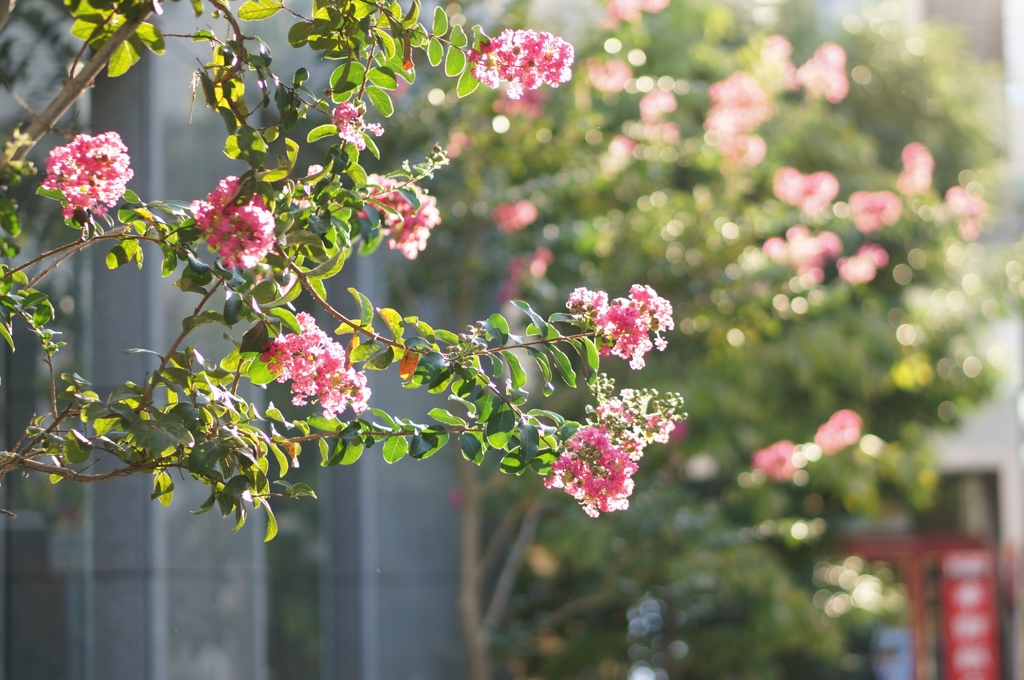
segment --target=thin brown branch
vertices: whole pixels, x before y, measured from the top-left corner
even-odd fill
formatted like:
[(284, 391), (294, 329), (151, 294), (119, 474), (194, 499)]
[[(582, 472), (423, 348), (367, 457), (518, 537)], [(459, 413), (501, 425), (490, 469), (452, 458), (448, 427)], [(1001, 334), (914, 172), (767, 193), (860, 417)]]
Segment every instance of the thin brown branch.
[(509, 598), (527, 552), (536, 534), (544, 508), (543, 503), (535, 502), (527, 510), (520, 526), (520, 530), (505, 563), (497, 582), (484, 618), (484, 624), (491, 630), (496, 629), (506, 610)]
[(142, 23), (152, 15), (153, 11), (151, 6), (139, 11), (138, 15), (125, 21), (90, 58), (76, 75), (66, 81), (62, 89), (42, 112), (33, 121), (25, 131), (31, 143), (24, 146), (19, 146), (12, 157), (0, 160), (0, 169), (11, 161), (22, 160), (36, 143), (55, 126), (60, 117), (72, 106), (93, 83), (95, 79), (107, 64), (116, 50), (133, 35)]

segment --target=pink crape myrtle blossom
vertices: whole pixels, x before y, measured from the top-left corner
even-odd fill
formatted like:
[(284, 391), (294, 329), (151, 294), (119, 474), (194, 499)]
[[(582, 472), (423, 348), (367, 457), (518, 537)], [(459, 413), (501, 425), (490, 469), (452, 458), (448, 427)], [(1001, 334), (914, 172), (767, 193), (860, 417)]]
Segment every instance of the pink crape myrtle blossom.
[(825, 454), (832, 455), (847, 447), (855, 444), (860, 441), (863, 424), (862, 418), (855, 411), (844, 409), (833, 414), (826, 423), (819, 427), (813, 441)]
[(376, 123), (366, 123), (363, 118), (365, 111), (350, 102), (341, 102), (332, 113), (332, 121), (338, 128), (340, 138), (360, 150), (364, 150), (367, 146), (363, 134), (372, 134), (379, 137), (384, 133), (383, 127)]
[(641, 119), (646, 122), (652, 122), (660, 120), (663, 115), (674, 111), (677, 107), (676, 98), (672, 93), (660, 90), (655, 90), (643, 96), (639, 104)]
[(598, 517), (600, 513), (627, 509), (634, 486), (632, 477), (639, 467), (627, 452), (612, 442), (605, 426), (585, 426), (575, 433), (566, 444), (566, 449), (552, 465), (551, 473), (544, 481), (546, 488), (562, 488), (570, 495), (581, 503), (586, 514), (592, 517)]
[(767, 145), (764, 139), (755, 135), (736, 134), (731, 136), (720, 138), (717, 144), (718, 151), (727, 159), (734, 164), (746, 167), (755, 167), (763, 161), (767, 153)]
[(472, 76), (485, 85), (496, 90), (502, 80), (508, 82), (507, 95), (510, 99), (519, 99), (525, 90), (533, 90), (546, 83), (554, 88), (572, 78), (571, 68), (574, 58), (574, 51), (571, 44), (549, 33), (529, 30), (517, 30), (505, 29), (496, 37), (482, 43), (479, 50), (471, 50), (469, 60), (473, 65)]
[(763, 139), (750, 133), (775, 114), (775, 106), (769, 94), (752, 74), (742, 72), (735, 72), (727, 78), (710, 85), (708, 93), (712, 104), (703, 126), (709, 134), (709, 142), (716, 146), (719, 152), (734, 165), (750, 167), (756, 166), (764, 159), (767, 148)]
[(760, 53), (760, 64), (756, 71), (761, 80), (774, 90), (795, 90), (799, 88), (800, 84), (797, 77), (797, 70), (791, 59), (793, 50), (792, 45), (786, 37), (777, 34), (768, 37), (762, 45)]
[(217, 188), (207, 196), (206, 201), (193, 201), (190, 207), (197, 225), (206, 235), (205, 239), (208, 246), (219, 254), (226, 267), (247, 269), (256, 266), (275, 244), (274, 232), (275, 224), (274, 216), (267, 208), (262, 197), (256, 194), (241, 203), (239, 195), (239, 179), (234, 176), (228, 176), (219, 182)]
[(807, 96), (812, 99), (824, 98), (832, 104), (838, 104), (848, 95), (849, 85), (845, 69), (846, 61), (846, 53), (841, 47), (833, 43), (827, 42), (820, 46), (811, 58), (797, 70), (796, 76), (799, 83), (803, 86)]
[(961, 237), (967, 240), (975, 240), (982, 234), (982, 220), (988, 215), (988, 206), (984, 199), (970, 193), (961, 186), (954, 186), (947, 191), (945, 197), (945, 204), (951, 215), (958, 219), (958, 231)]
[(499, 305), (521, 296), (521, 283), (527, 275), (535, 279), (541, 278), (546, 274), (548, 266), (554, 262), (554, 253), (545, 246), (539, 246), (531, 254), (521, 257), (516, 257), (509, 260), (506, 279), (500, 284), (497, 297)]
[(609, 0), (606, 10), (606, 17), (613, 22), (622, 21), (629, 23), (636, 23), (641, 20), (643, 12), (653, 14), (661, 11), (669, 5), (670, 0)]
[(609, 144), (607, 153), (602, 157), (600, 162), (602, 171), (608, 174), (617, 174), (626, 168), (633, 157), (633, 152), (637, 145), (636, 141), (625, 135), (620, 134), (613, 137)]
[[(609, 302), (607, 294), (601, 291), (591, 291), (585, 288), (577, 288), (569, 297), (567, 304), (570, 313), (592, 324), (596, 330), (599, 350), (603, 355), (614, 355), (630, 361), (630, 367), (637, 371), (645, 366), (644, 355), (655, 347), (663, 351), (666, 344), (661, 332), (673, 329), (672, 305), (648, 286), (634, 284), (631, 289), (629, 298), (619, 298)], [(650, 336), (653, 332), (654, 338), (653, 343)]]
[(794, 442), (787, 440), (782, 440), (767, 447), (754, 452), (751, 459), (753, 468), (765, 472), (769, 479), (776, 481), (787, 481), (792, 478), (797, 469), (792, 461), (795, 448)]
[(420, 251), (424, 250), (432, 229), (441, 223), (440, 214), (436, 206), (436, 199), (412, 183), (401, 187), (414, 193), (420, 202), (419, 209), (414, 209), (412, 204), (396, 189), (400, 182), (388, 177), (372, 174), (367, 179), (368, 184), (380, 186), (381, 191), (370, 194), (370, 201), (394, 210), (380, 210), (385, 235), (389, 237), (389, 248), (397, 250), (408, 259), (415, 259)]
[(768, 238), (763, 246), (763, 251), (770, 259), (781, 264), (788, 264), (794, 267), (798, 275), (808, 275), (817, 283), (824, 281), (824, 267), (827, 262), (837, 257), (842, 251), (842, 242), (834, 232), (824, 231), (816, 235), (812, 235), (810, 229), (804, 225), (798, 224), (786, 230), (785, 240), (779, 237)]
[(46, 176), (41, 185), (46, 189), (60, 191), (68, 202), (63, 209), (63, 218), (68, 219), (73, 217), (75, 210), (92, 210), (98, 215), (104, 215), (107, 208), (116, 205), (126, 190), (127, 182), (133, 178), (133, 172), (129, 167), (130, 160), (126, 147), (117, 132), (110, 131), (94, 136), (79, 133), (69, 144), (52, 149), (46, 162)]
[(923, 194), (931, 188), (933, 174), (935, 163), (934, 159), (927, 147), (920, 143), (914, 142), (905, 146), (901, 154), (903, 169), (897, 181), (898, 190), (904, 195), (915, 196)]
[(867, 244), (862, 246), (855, 255), (847, 258), (840, 258), (837, 262), (839, 276), (845, 281), (853, 285), (870, 283), (876, 276), (878, 270), (888, 264), (889, 256), (884, 248), (876, 244)]
[[(547, 488), (560, 488), (580, 502), (587, 514), (595, 518), (602, 512), (627, 509), (634, 484), (632, 479), (647, 446), (653, 442), (668, 443), (677, 425), (686, 417), (675, 410), (683, 404), (677, 395), (666, 395), (663, 399), (653, 390), (621, 390), (617, 396), (611, 396), (615, 383), (602, 375), (595, 380), (594, 389), (598, 402), (592, 416), (568, 441), (544, 483)], [(587, 300), (593, 300), (594, 296), (586, 295)]]
[(820, 215), (828, 209), (839, 190), (839, 183), (835, 176), (828, 172), (823, 171), (805, 175), (791, 167), (782, 167), (775, 174), (773, 184), (773, 190), (776, 197), (799, 208), (806, 214), (810, 216)]
[(891, 191), (883, 191), (873, 192), (859, 191), (851, 194), (848, 201), (850, 208), (850, 215), (856, 228), (863, 233), (871, 233), (896, 223), (902, 215), (903, 206), (899, 197)]
[(726, 78), (711, 85), (708, 90), (708, 95), (712, 105), (704, 124), (706, 130), (724, 136), (752, 131), (773, 116), (775, 112), (775, 106), (768, 94), (754, 76), (746, 72), (738, 71)]
[(627, 82), (633, 76), (631, 67), (624, 62), (617, 60), (603, 61), (591, 58), (587, 60), (586, 67), (588, 78), (592, 86), (598, 91), (608, 93), (617, 93), (623, 91)]
[(503, 203), (496, 206), (492, 212), (492, 217), (499, 231), (505, 234), (515, 233), (536, 221), (539, 213), (533, 203), (527, 200), (522, 200), (512, 203)]
[(371, 394), (365, 374), (354, 369), (348, 362), (344, 347), (330, 338), (316, 324), (312, 316), (304, 312), (298, 312), (297, 319), (302, 333), (287, 333), (274, 338), (264, 347), (260, 358), (279, 382), (292, 381), (293, 405), (305, 405), (309, 399), (315, 399), (323, 409), (326, 418), (332, 418), (350, 406), (357, 415), (364, 412)]

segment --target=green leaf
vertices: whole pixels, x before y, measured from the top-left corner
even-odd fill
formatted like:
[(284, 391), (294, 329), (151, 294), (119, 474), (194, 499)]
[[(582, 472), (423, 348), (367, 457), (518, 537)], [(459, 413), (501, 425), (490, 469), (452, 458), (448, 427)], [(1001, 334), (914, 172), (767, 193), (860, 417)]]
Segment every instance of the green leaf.
[(369, 370), (383, 370), (387, 368), (393, 363), (395, 356), (395, 349), (391, 346), (385, 346), (383, 350), (377, 353), (365, 362), (364, 369)]
[(510, 442), (516, 423), (516, 417), (514, 411), (506, 404), (500, 401), (485, 423), (484, 433), (489, 445), (496, 449), (502, 449)]
[(484, 457), (483, 452), (483, 443), (478, 433), (464, 432), (459, 437), (461, 450), (464, 457), (478, 465), (482, 463)]
[(526, 463), (521, 459), (518, 449), (504, 456), (500, 462), (500, 468), (503, 473), (520, 475), (527, 467)]
[(136, 31), (135, 35), (140, 39), (143, 44), (155, 54), (160, 55), (164, 54), (165, 50), (165, 45), (163, 35), (154, 25), (147, 22), (143, 22)]
[(275, 516), (269, 504), (265, 499), (262, 503), (267, 515), (267, 526), (264, 541), (265, 543), (273, 539), (278, 534), (278, 524)]
[(161, 471), (154, 479), (154, 491), (150, 499), (157, 500), (165, 507), (169, 505), (173, 498), (173, 492), (174, 486), (173, 481), (166, 471)]
[(527, 352), (535, 361), (540, 369), (546, 383), (550, 383), (552, 376), (547, 355), (541, 350), (536, 347), (530, 346), (526, 346), (525, 348)]
[(472, 74), (472, 69), (468, 69), (463, 71), (457, 82), (456, 89), (456, 93), (459, 98), (464, 98), (475, 91), (479, 87), (480, 83)]
[(404, 332), (404, 327), (401, 314), (395, 310), (390, 308), (383, 308), (378, 310), (378, 314), (384, 321), (395, 340), (401, 343)]
[(512, 304), (527, 314), (530, 318), (533, 324), (537, 329), (542, 337), (548, 338), (551, 328), (545, 320), (526, 302), (519, 300), (513, 300)]
[(317, 30), (316, 26), (312, 23), (308, 22), (300, 22), (295, 24), (289, 29), (287, 37), (289, 44), (293, 47), (300, 47), (306, 44), (310, 38)]
[(562, 351), (553, 345), (548, 348), (555, 360), (558, 372), (564, 381), (571, 387), (576, 387), (576, 375), (569, 359)]
[(459, 427), (464, 427), (467, 425), (466, 421), (452, 414), (445, 409), (435, 408), (429, 411), (428, 415), (439, 422), (448, 425)]
[(428, 59), (431, 65), (435, 67), (440, 64), (444, 56), (444, 52), (442, 44), (435, 38), (431, 38), (428, 43), (427, 52)]
[(449, 47), (445, 61), (445, 72), (447, 76), (452, 77), (460, 76), (466, 68), (467, 62), (465, 54), (462, 50), (453, 45)]
[(452, 28), (451, 34), (449, 38), (451, 44), (456, 47), (460, 48), (465, 47), (468, 43), (468, 39), (461, 25), (456, 23)]
[(259, 321), (253, 327), (246, 331), (241, 340), (239, 351), (242, 356), (251, 356), (262, 353), (263, 349), (270, 341), (267, 323), (263, 321)]
[(246, 377), (255, 385), (264, 385), (274, 381), (276, 379), (276, 375), (270, 371), (268, 364), (264, 363), (258, 356), (252, 358), (245, 372)]
[(397, 78), (394, 71), (387, 67), (384, 66), (371, 69), (368, 73), (368, 78), (372, 83), (385, 90), (393, 90), (398, 88)]
[(301, 328), (296, 316), (289, 310), (279, 306), (268, 311), (268, 315), (281, 320), (288, 329), (295, 334), (301, 334)]
[(347, 289), (355, 299), (360, 309), (360, 326), (368, 329), (372, 327), (372, 322), (374, 314), (373, 306), (368, 299), (364, 295), (354, 288)]
[(534, 426), (525, 422), (520, 424), (520, 456), (523, 462), (528, 464), (539, 452), (539, 434), (538, 429)]
[(376, 87), (369, 87), (366, 91), (366, 95), (372, 105), (385, 117), (390, 117), (394, 112), (394, 107), (390, 96), (383, 90)]
[(388, 438), (383, 447), (383, 457), (387, 463), (392, 464), (396, 462), (406, 455), (409, 447), (409, 443), (404, 436), (393, 436)]
[(500, 353), (508, 363), (511, 375), (513, 389), (520, 389), (526, 382), (526, 375), (522, 368), (518, 357), (511, 351), (504, 351)]
[(273, 0), (247, 0), (237, 11), (237, 17), (244, 21), (257, 21), (266, 19), (272, 17), (284, 7), (283, 3)]
[(109, 77), (117, 77), (127, 72), (141, 57), (130, 41), (125, 41), (115, 48), (107, 67)]
[(327, 124), (323, 124), (313, 128), (307, 135), (307, 142), (311, 143), (323, 138), (331, 136), (336, 136), (338, 133), (338, 126), (332, 123)]
[(585, 348), (585, 357), (583, 357), (586, 361), (588, 366), (594, 371), (598, 371), (600, 364), (600, 356), (595, 342), (589, 337), (583, 337), (582, 341)]
[(499, 340), (502, 345), (507, 344), (510, 331), (507, 321), (501, 314), (495, 313), (490, 316), (488, 320), (499, 333)]
[(435, 8), (433, 19), (432, 30), (433, 35), (438, 36), (444, 36), (448, 29), (449, 23), (447, 15), (442, 7), (439, 6)]

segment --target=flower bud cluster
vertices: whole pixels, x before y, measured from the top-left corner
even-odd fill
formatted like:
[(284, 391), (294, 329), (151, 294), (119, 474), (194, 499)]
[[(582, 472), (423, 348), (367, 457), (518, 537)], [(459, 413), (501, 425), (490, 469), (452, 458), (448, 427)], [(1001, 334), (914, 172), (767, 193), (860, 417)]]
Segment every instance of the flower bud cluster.
[(327, 418), (331, 418), (351, 406), (356, 415), (365, 411), (371, 394), (365, 374), (354, 369), (348, 362), (344, 347), (330, 338), (316, 324), (312, 316), (301, 311), (297, 316), (301, 334), (287, 333), (275, 338), (265, 346), (260, 358), (279, 382), (292, 381), (293, 405), (305, 405), (310, 398), (316, 399), (322, 407)]
[(197, 225), (206, 235), (206, 243), (222, 257), (225, 267), (251, 268), (258, 264), (274, 245), (275, 220), (261, 196), (255, 195), (244, 201), (239, 198), (239, 179), (234, 176), (228, 176), (219, 182), (217, 188), (207, 196), (206, 201), (193, 201), (190, 207)]
[[(666, 299), (659, 297), (650, 286), (636, 284), (631, 287), (629, 298), (619, 298), (609, 302), (607, 294), (602, 291), (591, 291), (585, 288), (577, 288), (569, 297), (567, 304), (570, 313), (594, 328), (597, 332), (597, 342), (602, 355), (614, 355), (630, 361), (630, 367), (637, 371), (645, 366), (644, 355), (655, 347), (663, 351), (667, 343), (660, 333), (673, 329), (672, 306)], [(653, 343), (650, 336), (653, 332), (654, 338)]]
[(473, 65), (472, 76), (483, 84), (493, 89), (497, 88), (502, 80), (508, 82), (507, 95), (510, 99), (519, 99), (525, 90), (533, 90), (545, 83), (554, 87), (571, 79), (571, 68), (574, 58), (574, 50), (571, 44), (547, 32), (505, 29), (496, 37), (482, 43), (479, 50), (472, 50), (468, 58)]
[(419, 209), (415, 208), (397, 189), (399, 182), (386, 176), (371, 174), (368, 178), (368, 184), (380, 186), (382, 191), (372, 196), (374, 202), (389, 207), (391, 211), (381, 210), (381, 218), (385, 228), (384, 232), (389, 238), (389, 248), (400, 251), (407, 259), (415, 259), (420, 251), (424, 250), (432, 229), (441, 223), (440, 214), (436, 206), (436, 199), (415, 185), (410, 184), (403, 187), (414, 194), (419, 202)]
[(63, 217), (70, 220), (76, 209), (91, 210), (100, 216), (119, 201), (126, 190), (127, 183), (135, 174), (129, 167), (130, 160), (126, 147), (117, 132), (106, 132), (96, 136), (84, 134), (77, 135), (70, 144), (54, 148), (49, 154), (47, 162), (47, 174), (41, 185), (46, 189), (61, 191), (68, 203), (63, 209)]
[(613, 397), (614, 381), (602, 375), (595, 382), (594, 388), (598, 403), (585, 424), (566, 442), (566, 446), (544, 483), (547, 488), (561, 488), (580, 502), (588, 516), (597, 517), (600, 513), (627, 509), (634, 486), (633, 477), (647, 445), (653, 442), (666, 443), (676, 424), (686, 417), (681, 411), (682, 398), (672, 392), (660, 398), (655, 390), (623, 390)]

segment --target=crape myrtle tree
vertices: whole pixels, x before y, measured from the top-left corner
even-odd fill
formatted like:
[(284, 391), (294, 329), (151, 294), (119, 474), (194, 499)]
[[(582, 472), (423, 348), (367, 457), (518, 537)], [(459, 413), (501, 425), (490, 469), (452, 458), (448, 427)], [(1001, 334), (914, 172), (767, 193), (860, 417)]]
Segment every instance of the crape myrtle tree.
[[(197, 17), (208, 11), (213, 27), (167, 37), (158, 30), (161, 2), (67, 2), (71, 35), (81, 42), (65, 78), (44, 109), (4, 140), (0, 186), (34, 183), (39, 194), (60, 203), (67, 238), (45, 252), (20, 255), (21, 217), (12, 193), (0, 197), (4, 265), (0, 265), (0, 333), (13, 351), (16, 326), (26, 328), (38, 343), (47, 374), (47, 406), (0, 455), (0, 475), (42, 473), (52, 480), (87, 483), (140, 474), (153, 476), (154, 500), (170, 503), (177, 474), (189, 475), (211, 489), (202, 511), (216, 507), (240, 527), (253, 507), (266, 512), (268, 541), (278, 530), (270, 505), (274, 498), (313, 496), (312, 488), (283, 479), (302, 455), (318, 455), (323, 466), (351, 464), (375, 445), (387, 461), (428, 458), (446, 445), (475, 463), (495, 457), (507, 473), (535, 469), (551, 487), (565, 488), (591, 514), (626, 508), (641, 454), (651, 441), (663, 441), (682, 416), (680, 396), (647, 390), (618, 392), (598, 371), (602, 356), (622, 357), (636, 368), (673, 326), (671, 307), (648, 286), (628, 287), (620, 298), (579, 287), (561, 312), (543, 318), (526, 303), (517, 303), (522, 320), (495, 314), (453, 332), (431, 326), (425, 319), (375, 304), (351, 288), (356, 314), (346, 316), (329, 297), (324, 282), (339, 273), (350, 256), (368, 254), (382, 244), (413, 260), (444, 221), (433, 198), (419, 186), (448, 163), (443, 147), (435, 146), (418, 162), (402, 161), (380, 174), (369, 174), (361, 163), (388, 134), (386, 124), (365, 120), (372, 110), (380, 121), (393, 114), (392, 91), (415, 80), (417, 68), (441, 67), (460, 98), (483, 85), (506, 87), (510, 96), (572, 79), (573, 47), (551, 33), (506, 29), (489, 38), (479, 26), (469, 29), (438, 8), (420, 21), (420, 2), (316, 1), (303, 9), (272, 0), (252, 0), (233, 8), (222, 2), (192, 2)], [(137, 194), (126, 187), (133, 176), (131, 154), (115, 131), (73, 135), (40, 160), (30, 154), (104, 69), (111, 78), (126, 73), (146, 50), (162, 55), (176, 40), (209, 44), (210, 58), (195, 73), (196, 94), (226, 125), (223, 153), (239, 161), (237, 175), (225, 177), (205, 195), (185, 204)], [(99, 395), (86, 377), (56, 369), (63, 344), (53, 328), (56, 312), (45, 290), (46, 280), (60, 265), (94, 247), (106, 248), (108, 267), (156, 267), (195, 303), (163, 347), (133, 349), (157, 355), (153, 372)], [(452, 409), (432, 409), (429, 424), (396, 417), (372, 400), (365, 372), (394, 365), (404, 386), (450, 395)], [(273, 17), (290, 21), (289, 44), (337, 64), (325, 82), (313, 82), (307, 69), (277, 75), (267, 45), (253, 33), (253, 23)], [(597, 407), (579, 422), (528, 403), (526, 362), (542, 366), (549, 392), (555, 380), (590, 391)], [(276, 407), (252, 402), (244, 386), (289, 382), (294, 405), (307, 406), (306, 416), (289, 421)], [(233, 345), (224, 356), (205, 356), (190, 343), (193, 331), (207, 325), (223, 326)], [(296, 167), (302, 148), (324, 138), (332, 141), (315, 166)], [(295, 304), (318, 306), (337, 326), (324, 330)], [(9, 1), (0, 19), (3, 30), (15, 4)]]
[[(898, 507), (925, 507), (936, 488), (932, 436), (989, 395), (1006, 358), (982, 344), (978, 331), (1020, 293), (1020, 263), (983, 267), (987, 251), (978, 243), (988, 212), (986, 171), (998, 152), (998, 76), (973, 61), (959, 37), (930, 28), (908, 33), (886, 5), (846, 19), (833, 36), (821, 37), (797, 4), (784, 6), (770, 31), (715, 2), (614, 0), (566, 18), (537, 3), (511, 3), (508, 25), (542, 20), (573, 38), (581, 74), (559, 90), (532, 91), (514, 99), (496, 92), (463, 104), (439, 82), (427, 96), (432, 107), (403, 123), (403, 139), (424, 141), (446, 130), (454, 172), (436, 177), (434, 188), (452, 216), (436, 238), (446, 247), (425, 251), (416, 266), (394, 271), (395, 289), (410, 300), (430, 282), (465, 313), (527, 293), (536, 307), (555, 309), (579, 282), (609, 290), (636, 280), (649, 283), (673, 303), (680, 331), (667, 352), (649, 358), (655, 387), (686, 390), (691, 418), (646, 457), (628, 512), (591, 522), (568, 504), (481, 470), (462, 477), (464, 622), (474, 622), (476, 654), (520, 677), (681, 677), (694, 678), (865, 677), (870, 668), (856, 646), (870, 620), (900, 620), (903, 598), (893, 572), (845, 557), (835, 528)], [(454, 248), (466, 254), (458, 271), (438, 267)], [(574, 408), (554, 394), (551, 408), (564, 412)]]

